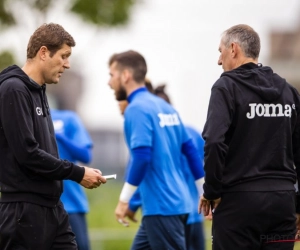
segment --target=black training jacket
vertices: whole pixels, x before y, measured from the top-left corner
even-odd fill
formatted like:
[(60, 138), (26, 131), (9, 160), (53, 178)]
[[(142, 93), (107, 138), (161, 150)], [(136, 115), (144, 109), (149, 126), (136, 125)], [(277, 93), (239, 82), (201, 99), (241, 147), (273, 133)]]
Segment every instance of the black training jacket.
[(203, 137), (205, 141), (205, 170), (206, 174), (204, 188), (204, 197), (210, 200), (219, 198), (223, 192), (248, 191), (261, 191), (294, 190), (294, 184), (296, 180), (296, 173), (294, 165), (300, 170), (300, 139), (299, 135), (300, 121), (300, 106), (298, 92), (282, 78), (273, 72), (270, 67), (248, 63), (228, 72), (224, 72), (212, 88), (206, 123), (203, 132)]
[(31, 80), (18, 66), (14, 65), (7, 68), (0, 73), (0, 180), (1, 202), (18, 202), (20, 201), (33, 203), (49, 207), (55, 207), (59, 200), (62, 192), (62, 179), (68, 179), (80, 182), (84, 174), (84, 168), (77, 166), (70, 162), (58, 159), (58, 153), (53, 125), (49, 110), (47, 99), (45, 93), (46, 85), (41, 86)]

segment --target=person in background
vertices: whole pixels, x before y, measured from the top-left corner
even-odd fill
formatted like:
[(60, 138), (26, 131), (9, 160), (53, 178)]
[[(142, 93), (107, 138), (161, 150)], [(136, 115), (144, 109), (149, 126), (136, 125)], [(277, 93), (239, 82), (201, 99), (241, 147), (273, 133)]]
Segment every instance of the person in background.
[[(80, 163), (89, 164), (92, 159), (92, 150), (93, 144), (89, 134), (79, 116), (74, 111), (68, 110), (58, 110), (52, 109), (51, 113), (58, 147), (59, 157), (64, 160), (68, 160), (75, 163), (82, 162)], [(86, 216), (89, 210), (88, 201), (87, 197), (83, 189), (79, 184), (69, 180), (64, 180), (63, 182), (64, 186), (61, 200), (64, 205), (64, 207), (68, 214), (71, 227), (76, 237), (75, 239), (79, 250), (89, 250), (90, 246), (88, 234), (88, 230)]]
[[(185, 175), (186, 180), (189, 187), (191, 198), (193, 202), (193, 208), (191, 213), (189, 213), (186, 225), (185, 233), (187, 250), (205, 250), (205, 239), (203, 223), (204, 217), (203, 215), (198, 213), (198, 209), (199, 199), (200, 195), (195, 184), (193, 176), (188, 165), (187, 166), (188, 162), (185, 156), (182, 156), (182, 168)], [(142, 206), (139, 190), (137, 190), (134, 194), (129, 202), (129, 207), (127, 211), (126, 215), (132, 222), (137, 222), (136, 215), (137, 210)], [(196, 129), (191, 126), (184, 125), (187, 131), (193, 140), (196, 147), (200, 153), (202, 161), (204, 156), (204, 141), (200, 133)], [(145, 85), (149, 92), (153, 93), (163, 99), (171, 105), (171, 101), (168, 95), (165, 91), (165, 85), (160, 85), (154, 88), (151, 82), (147, 78), (145, 81)], [(121, 114), (124, 114), (126, 108), (129, 103), (125, 100), (119, 102), (119, 106)], [(132, 163), (129, 160), (128, 169)]]
[(132, 245), (132, 249), (186, 249), (185, 228), (187, 216), (191, 211), (191, 201), (188, 188), (181, 166), (181, 154), (186, 155), (198, 189), (200, 194), (202, 189), (204, 172), (201, 157), (187, 133), (182, 123), (179, 115), (172, 106), (160, 98), (150, 93), (145, 86), (145, 77), (147, 70), (146, 61), (142, 55), (134, 51), (127, 51), (122, 53), (112, 55), (109, 61), (110, 80), (108, 85), (115, 91), (115, 96), (118, 101), (127, 99), (129, 103), (124, 114), (124, 131), (127, 144), (130, 151), (131, 163), (115, 212), (116, 218), (119, 223), (129, 225), (125, 218), (129, 201), (138, 187), (141, 196), (143, 212), (142, 222)]
[(69, 161), (59, 159), (54, 130), (46, 94), (46, 83), (57, 83), (65, 70), (70, 68), (69, 58), (75, 45), (73, 37), (59, 24), (50, 23), (41, 25), (31, 36), (27, 47), (27, 60), (22, 68), (15, 65), (9, 66), (0, 73), (0, 211), (0, 250), (25, 249), (39, 250), (44, 249), (77, 249), (75, 237), (70, 227), (68, 216), (60, 200), (62, 189), (62, 180), (72, 180), (89, 189), (97, 188), (106, 181), (100, 170), (87, 167), (81, 167)]
[[(197, 187), (196, 187), (193, 175), (188, 165), (188, 161), (184, 155), (182, 157), (182, 166), (189, 189), (193, 203), (192, 204), (192, 210), (189, 214), (186, 227), (186, 236), (187, 250), (205, 250), (205, 239), (203, 223), (204, 219), (204, 216), (198, 212), (199, 198), (203, 193), (198, 193)], [(185, 129), (186, 127), (187, 132), (192, 139), (197, 149), (200, 154), (202, 162), (204, 159), (204, 141), (200, 133), (193, 127), (185, 124)], [(165, 91), (165, 84), (156, 87), (153, 91), (154, 94), (160, 97), (170, 104), (171, 104), (170, 98)], [(134, 204), (130, 207), (134, 208)]]
[(224, 72), (212, 87), (206, 122), (202, 134), (205, 141), (205, 175), (204, 192), (199, 208), (206, 216), (211, 208), (213, 213), (212, 227), (213, 245), (213, 250), (237, 249), (250, 250), (254, 249), (269, 250), (273, 249), (288, 250), (293, 250), (296, 231), (296, 212), (300, 213), (299, 199), (296, 206), (295, 184), (297, 179), (299, 185), (300, 159), (300, 103), (298, 91), (289, 84), (269, 67), (261, 65), (258, 61), (260, 50), (260, 38), (256, 31), (248, 25), (240, 24), (231, 27), (223, 33), (219, 46), (220, 56), (218, 62), (223, 68)]

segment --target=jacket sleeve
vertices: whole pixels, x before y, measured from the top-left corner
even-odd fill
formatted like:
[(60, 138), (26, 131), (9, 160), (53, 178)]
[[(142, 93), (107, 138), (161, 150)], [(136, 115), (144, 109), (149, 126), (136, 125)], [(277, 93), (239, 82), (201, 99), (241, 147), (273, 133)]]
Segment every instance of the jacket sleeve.
[(57, 180), (70, 179), (79, 182), (82, 180), (84, 173), (84, 168), (78, 166), (70, 162), (58, 159), (40, 148), (39, 144), (35, 138), (35, 133), (40, 129), (39, 133), (43, 133), (43, 128), (34, 127), (31, 107), (32, 101), (28, 93), (24, 90), (15, 89), (11, 89), (5, 93), (5, 94), (0, 101), (0, 110), (2, 129), (13, 156), (23, 170), (25, 172), (48, 179)]
[[(297, 119), (294, 131), (293, 132), (293, 140), (292, 138), (293, 145), (293, 149), (294, 163), (297, 175), (298, 193), (297, 191), (296, 202), (296, 211), (299, 215), (300, 213), (300, 192), (299, 194), (300, 188), (300, 105), (298, 105), (297, 112)], [(300, 99), (300, 98), (297, 94), (298, 100)]]
[(204, 156), (205, 182), (203, 187), (204, 189), (204, 197), (209, 200), (213, 200), (218, 198), (221, 196), (222, 186), (222, 178), (226, 155), (229, 147), (225, 143), (225, 136), (231, 124), (234, 111), (234, 101), (227, 89), (220, 87), (213, 87), (212, 89), (207, 116), (207, 120), (202, 134), (205, 142), (204, 151)]

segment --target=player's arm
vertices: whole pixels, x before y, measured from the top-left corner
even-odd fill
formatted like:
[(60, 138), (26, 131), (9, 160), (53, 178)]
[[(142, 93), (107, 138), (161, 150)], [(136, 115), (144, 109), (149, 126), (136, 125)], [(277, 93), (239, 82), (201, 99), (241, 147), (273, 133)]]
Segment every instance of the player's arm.
[(137, 222), (135, 215), (137, 211), (141, 206), (141, 198), (140, 193), (138, 188), (133, 195), (129, 202), (129, 206), (127, 211), (126, 214), (126, 215), (131, 221), (136, 222)]
[(129, 167), (129, 171), (127, 175), (126, 181), (123, 187), (120, 197), (120, 201), (127, 203), (128, 203), (131, 198), (147, 172), (151, 162), (152, 152), (152, 148), (150, 147), (139, 147), (132, 150), (132, 155), (131, 166)]
[(73, 157), (79, 161), (87, 164), (90, 163), (90, 162), (92, 158), (92, 154), (91, 145), (81, 145), (77, 142), (73, 141), (73, 140), (68, 138), (68, 137), (61, 133), (56, 133), (56, 139), (63, 144), (66, 149), (70, 152)]
[(128, 208), (128, 204), (133, 195), (136, 191), (139, 185), (143, 179), (149, 167), (151, 162), (152, 152), (152, 147), (139, 147), (132, 150), (131, 156), (131, 165), (128, 172), (125, 182), (120, 195), (119, 202), (115, 211), (116, 217), (119, 223), (123, 224), (125, 226), (129, 225), (127, 221), (123, 219), (126, 215)]
[(200, 152), (196, 147), (193, 142), (191, 138), (189, 140), (182, 144), (182, 152), (186, 157), (189, 164), (188, 164), (194, 177), (198, 192), (198, 193), (200, 197), (203, 193), (204, 175), (203, 163), (202, 158)]

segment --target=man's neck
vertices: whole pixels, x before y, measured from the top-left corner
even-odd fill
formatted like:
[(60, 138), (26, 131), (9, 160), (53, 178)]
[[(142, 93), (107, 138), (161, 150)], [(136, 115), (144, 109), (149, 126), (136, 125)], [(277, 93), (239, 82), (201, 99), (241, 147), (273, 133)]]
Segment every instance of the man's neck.
[(28, 59), (25, 64), (22, 68), (23, 71), (33, 80), (38, 84), (42, 86), (44, 83), (44, 82), (39, 71), (37, 69), (39, 68), (35, 66), (33, 61), (30, 61), (33, 59)]
[(258, 59), (249, 58), (245, 57), (243, 57), (238, 60), (237, 61), (235, 67), (236, 68), (240, 67), (240, 66), (248, 63), (252, 63), (256, 64), (258, 63)]
[(127, 96), (128, 96), (136, 90), (140, 88), (145, 87), (145, 84), (142, 84), (134, 83), (129, 86), (128, 87), (126, 91)]

